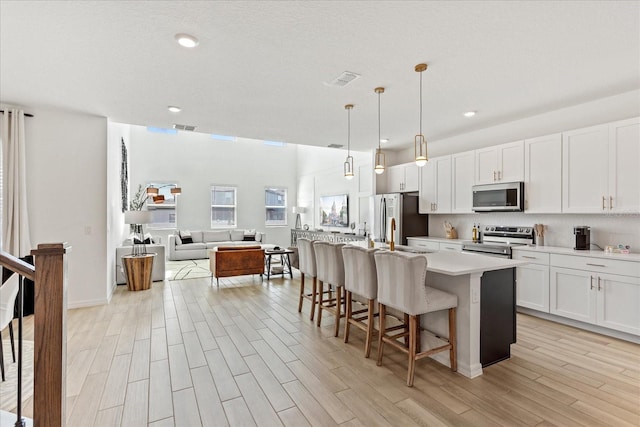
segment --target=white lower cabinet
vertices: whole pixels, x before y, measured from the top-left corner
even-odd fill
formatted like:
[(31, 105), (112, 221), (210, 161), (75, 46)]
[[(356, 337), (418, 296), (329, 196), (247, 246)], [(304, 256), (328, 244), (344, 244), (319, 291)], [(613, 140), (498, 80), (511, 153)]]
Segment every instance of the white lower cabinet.
[(530, 263), (516, 268), (516, 305), (544, 312), (549, 314), (549, 255), (532, 252), (518, 251), (514, 251), (513, 259), (527, 261)]
[(628, 333), (640, 335), (640, 277), (635, 277), (604, 273), (597, 271), (579, 270), (561, 267), (551, 267), (550, 273), (550, 313)]

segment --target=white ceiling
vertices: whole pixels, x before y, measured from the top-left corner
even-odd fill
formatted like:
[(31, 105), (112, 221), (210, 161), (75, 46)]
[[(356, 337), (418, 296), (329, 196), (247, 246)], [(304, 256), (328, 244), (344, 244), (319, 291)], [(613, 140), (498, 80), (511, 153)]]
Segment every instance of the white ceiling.
[[(108, 117), (117, 122), (169, 128), (174, 123), (194, 125), (201, 132), (324, 146), (331, 143), (346, 144), (347, 116), (344, 105), (352, 102), (352, 148), (366, 150), (377, 145), (377, 86), (387, 87), (382, 97), (382, 137), (390, 138), (388, 149), (411, 145), (419, 126), (419, 77), (413, 66), (426, 61), (430, 67), (423, 75), (424, 107), (423, 128), (426, 138), (432, 141), (618, 93), (640, 88), (640, 1), (516, 1), (510, 2), (450, 1), (246, 1), (94, 1), (0, 1), (0, 103), (63, 108)], [(346, 70), (362, 76), (344, 89), (325, 85)], [(176, 45), (175, 33), (191, 33), (200, 39), (199, 47), (189, 50)], [(461, 115), (468, 110), (477, 110), (479, 115), (469, 120)], [(178, 105), (184, 110), (176, 114), (167, 111), (168, 105)]]

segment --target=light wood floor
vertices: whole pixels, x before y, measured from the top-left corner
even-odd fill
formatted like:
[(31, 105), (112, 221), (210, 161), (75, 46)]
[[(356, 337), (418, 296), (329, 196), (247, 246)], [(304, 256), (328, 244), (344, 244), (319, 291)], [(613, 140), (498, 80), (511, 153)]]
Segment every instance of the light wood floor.
[(349, 345), (333, 337), (332, 316), (326, 316), (320, 329), (308, 320), (309, 304), (305, 299), (302, 315), (296, 312), (299, 281), (277, 278), (263, 284), (257, 276), (221, 280), (220, 288), (210, 287), (208, 278), (153, 284), (152, 290), (132, 293), (119, 286), (110, 305), (68, 311), (68, 332), (67, 413), (69, 426), (280, 426), (413, 426), (547, 426), (551, 425), (640, 426), (640, 346), (518, 314), (518, 343), (512, 347), (512, 359), (487, 368), (483, 376), (470, 380), (429, 359), (417, 362), (414, 388), (405, 387), (407, 363), (405, 357), (389, 348), (381, 368), (375, 365), (376, 343), (370, 360), (363, 358), (363, 333), (353, 327)]

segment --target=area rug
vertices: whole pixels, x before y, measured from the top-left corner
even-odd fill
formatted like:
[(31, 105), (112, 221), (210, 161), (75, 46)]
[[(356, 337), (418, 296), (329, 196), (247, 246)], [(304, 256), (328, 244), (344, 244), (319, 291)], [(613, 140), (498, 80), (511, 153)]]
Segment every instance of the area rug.
[(166, 271), (165, 276), (168, 280), (181, 280), (199, 278), (211, 277), (211, 273), (209, 269), (209, 259), (202, 259), (200, 260), (168, 261), (166, 262), (165, 271)]
[[(3, 340), (2, 344), (4, 352), (5, 372), (6, 381), (0, 383), (0, 409), (5, 411), (14, 412), (17, 407), (17, 368), (18, 344), (16, 338), (16, 362), (12, 363), (11, 348), (10, 340)], [(23, 359), (22, 382), (22, 400), (24, 401), (33, 395), (33, 369), (34, 347), (33, 341), (25, 341), (23, 343)]]

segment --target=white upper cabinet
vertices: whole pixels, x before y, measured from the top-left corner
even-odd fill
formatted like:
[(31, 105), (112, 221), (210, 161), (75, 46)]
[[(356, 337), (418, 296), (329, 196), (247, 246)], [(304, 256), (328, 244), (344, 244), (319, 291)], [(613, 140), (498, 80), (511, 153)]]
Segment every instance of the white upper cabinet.
[(610, 212), (631, 213), (640, 213), (640, 118), (631, 119), (616, 122), (609, 124), (608, 194), (607, 207)]
[(451, 156), (452, 183), (451, 210), (454, 213), (473, 213), (472, 208), (472, 186), (474, 185), (475, 155), (474, 151), (459, 153)]
[(640, 213), (640, 173), (639, 169), (640, 159), (640, 118), (635, 118), (563, 133), (563, 213), (591, 213), (614, 212)]
[(608, 142), (609, 136), (608, 125), (605, 124), (563, 133), (563, 213), (598, 213), (606, 210), (606, 196), (608, 192)]
[(562, 180), (562, 136), (560, 133), (526, 140), (524, 144), (525, 158), (525, 173), (524, 177), (525, 187), (525, 212), (530, 213), (560, 213), (562, 209), (562, 188), (559, 184)]
[(419, 213), (451, 213), (452, 170), (451, 172), (451, 156), (444, 156), (430, 159), (425, 166), (421, 168), (421, 175), (419, 191), (420, 195), (419, 202)]
[(387, 178), (387, 188), (386, 192), (392, 193), (399, 192), (413, 192), (419, 190), (419, 167), (414, 163), (407, 163), (388, 167), (386, 172)]
[(519, 141), (480, 149), (475, 151), (475, 169), (475, 184), (485, 184), (499, 182), (515, 182), (524, 180), (524, 141)]

